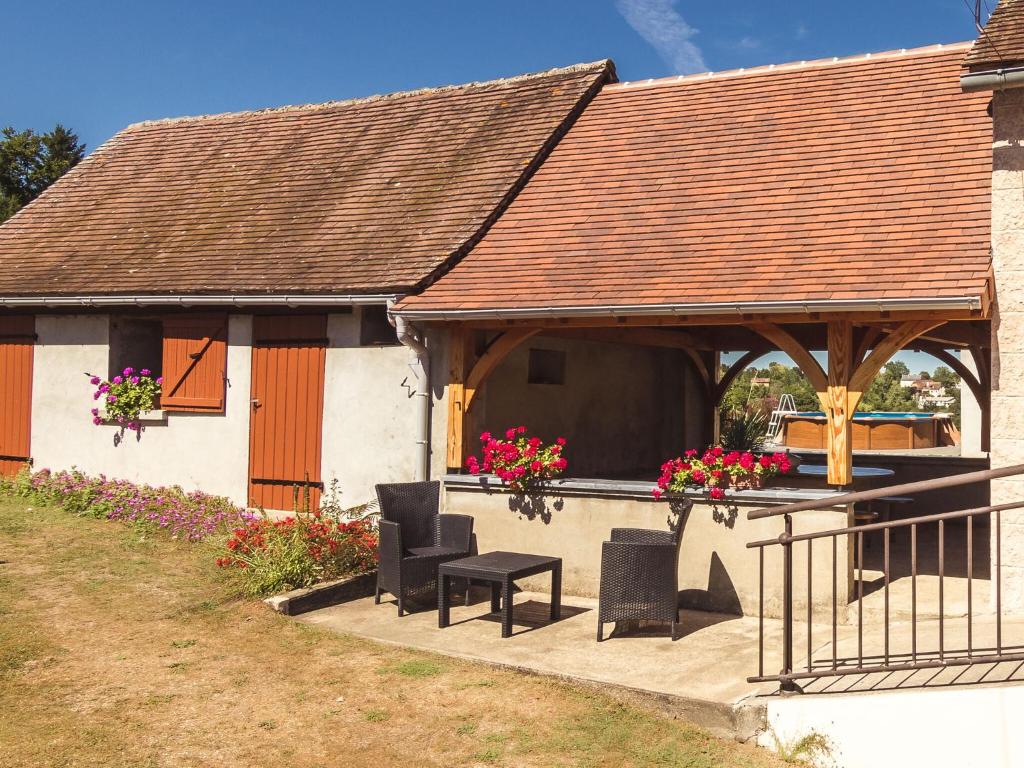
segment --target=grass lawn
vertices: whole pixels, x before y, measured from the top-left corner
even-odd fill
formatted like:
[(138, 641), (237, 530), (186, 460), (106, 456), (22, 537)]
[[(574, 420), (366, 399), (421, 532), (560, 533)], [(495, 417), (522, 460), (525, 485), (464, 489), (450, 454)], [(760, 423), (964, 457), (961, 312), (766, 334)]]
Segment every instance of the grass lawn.
[(0, 766), (290, 766), (637, 766), (781, 766), (771, 754), (713, 737), (685, 723), (558, 682), (388, 647), (307, 627), (276, 615), (262, 605), (233, 598), (209, 551), (119, 524), (75, 518), (59, 511), (29, 507), (19, 500), (0, 500)]

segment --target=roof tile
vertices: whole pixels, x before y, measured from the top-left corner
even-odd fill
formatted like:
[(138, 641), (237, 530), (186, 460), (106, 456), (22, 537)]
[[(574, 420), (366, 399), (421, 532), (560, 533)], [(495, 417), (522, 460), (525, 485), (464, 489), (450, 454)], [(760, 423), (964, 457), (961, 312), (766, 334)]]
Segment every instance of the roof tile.
[(848, 298), (982, 296), (989, 269), (991, 122), (986, 113), (987, 96), (960, 92), (959, 69), (967, 44), (893, 54), (604, 87), (505, 213), (468, 255), (422, 294), (406, 298), (399, 307), (411, 311), (490, 310), (609, 305), (691, 304)]

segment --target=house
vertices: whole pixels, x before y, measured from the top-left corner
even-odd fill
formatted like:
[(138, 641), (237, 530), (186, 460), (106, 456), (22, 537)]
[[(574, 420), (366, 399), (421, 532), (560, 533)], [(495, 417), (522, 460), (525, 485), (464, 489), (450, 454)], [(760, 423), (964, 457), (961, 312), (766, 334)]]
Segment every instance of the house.
[[(10, 474), (30, 458), (37, 467), (76, 468), (152, 484), (179, 484), (273, 509), (289, 509), (295, 487), (309, 487), (314, 498), (335, 479), (347, 504), (372, 499), (374, 482), (427, 476), (426, 442), (432, 427), (429, 419), (425, 339), (388, 320), (387, 305), (428, 283), (471, 248), (531, 175), (603, 83), (616, 79), (610, 61), (501, 80), (334, 103), (139, 123), (120, 132), (0, 228), (0, 469)], [(165, 378), (161, 409), (147, 418), (141, 435), (90, 422), (89, 374), (110, 377), (126, 366), (149, 369)]]

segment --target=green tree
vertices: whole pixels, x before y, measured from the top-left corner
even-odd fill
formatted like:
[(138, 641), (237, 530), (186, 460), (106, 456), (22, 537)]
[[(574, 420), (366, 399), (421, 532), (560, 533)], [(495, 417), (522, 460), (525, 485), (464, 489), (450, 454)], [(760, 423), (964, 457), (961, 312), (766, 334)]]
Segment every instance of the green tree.
[(58, 123), (51, 132), (38, 134), (31, 130), (17, 131), (12, 127), (4, 127), (0, 133), (0, 222), (4, 221), (40, 194), (49, 186), (79, 162), (84, 155), (85, 147), (74, 133)]
[(909, 368), (901, 361), (889, 361), (875, 378), (864, 394), (858, 406), (857, 411), (877, 411), (900, 412), (912, 411), (916, 409), (916, 404), (913, 388), (901, 386), (901, 379), (909, 373)]

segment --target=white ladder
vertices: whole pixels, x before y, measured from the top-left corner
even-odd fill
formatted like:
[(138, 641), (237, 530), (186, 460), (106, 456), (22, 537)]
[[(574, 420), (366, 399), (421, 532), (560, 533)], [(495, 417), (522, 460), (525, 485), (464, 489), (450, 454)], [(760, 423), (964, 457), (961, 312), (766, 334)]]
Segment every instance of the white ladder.
[(789, 393), (783, 393), (780, 398), (777, 408), (772, 412), (767, 430), (766, 443), (773, 444), (777, 444), (779, 440), (783, 416), (787, 414), (792, 414), (797, 412), (793, 395)]

